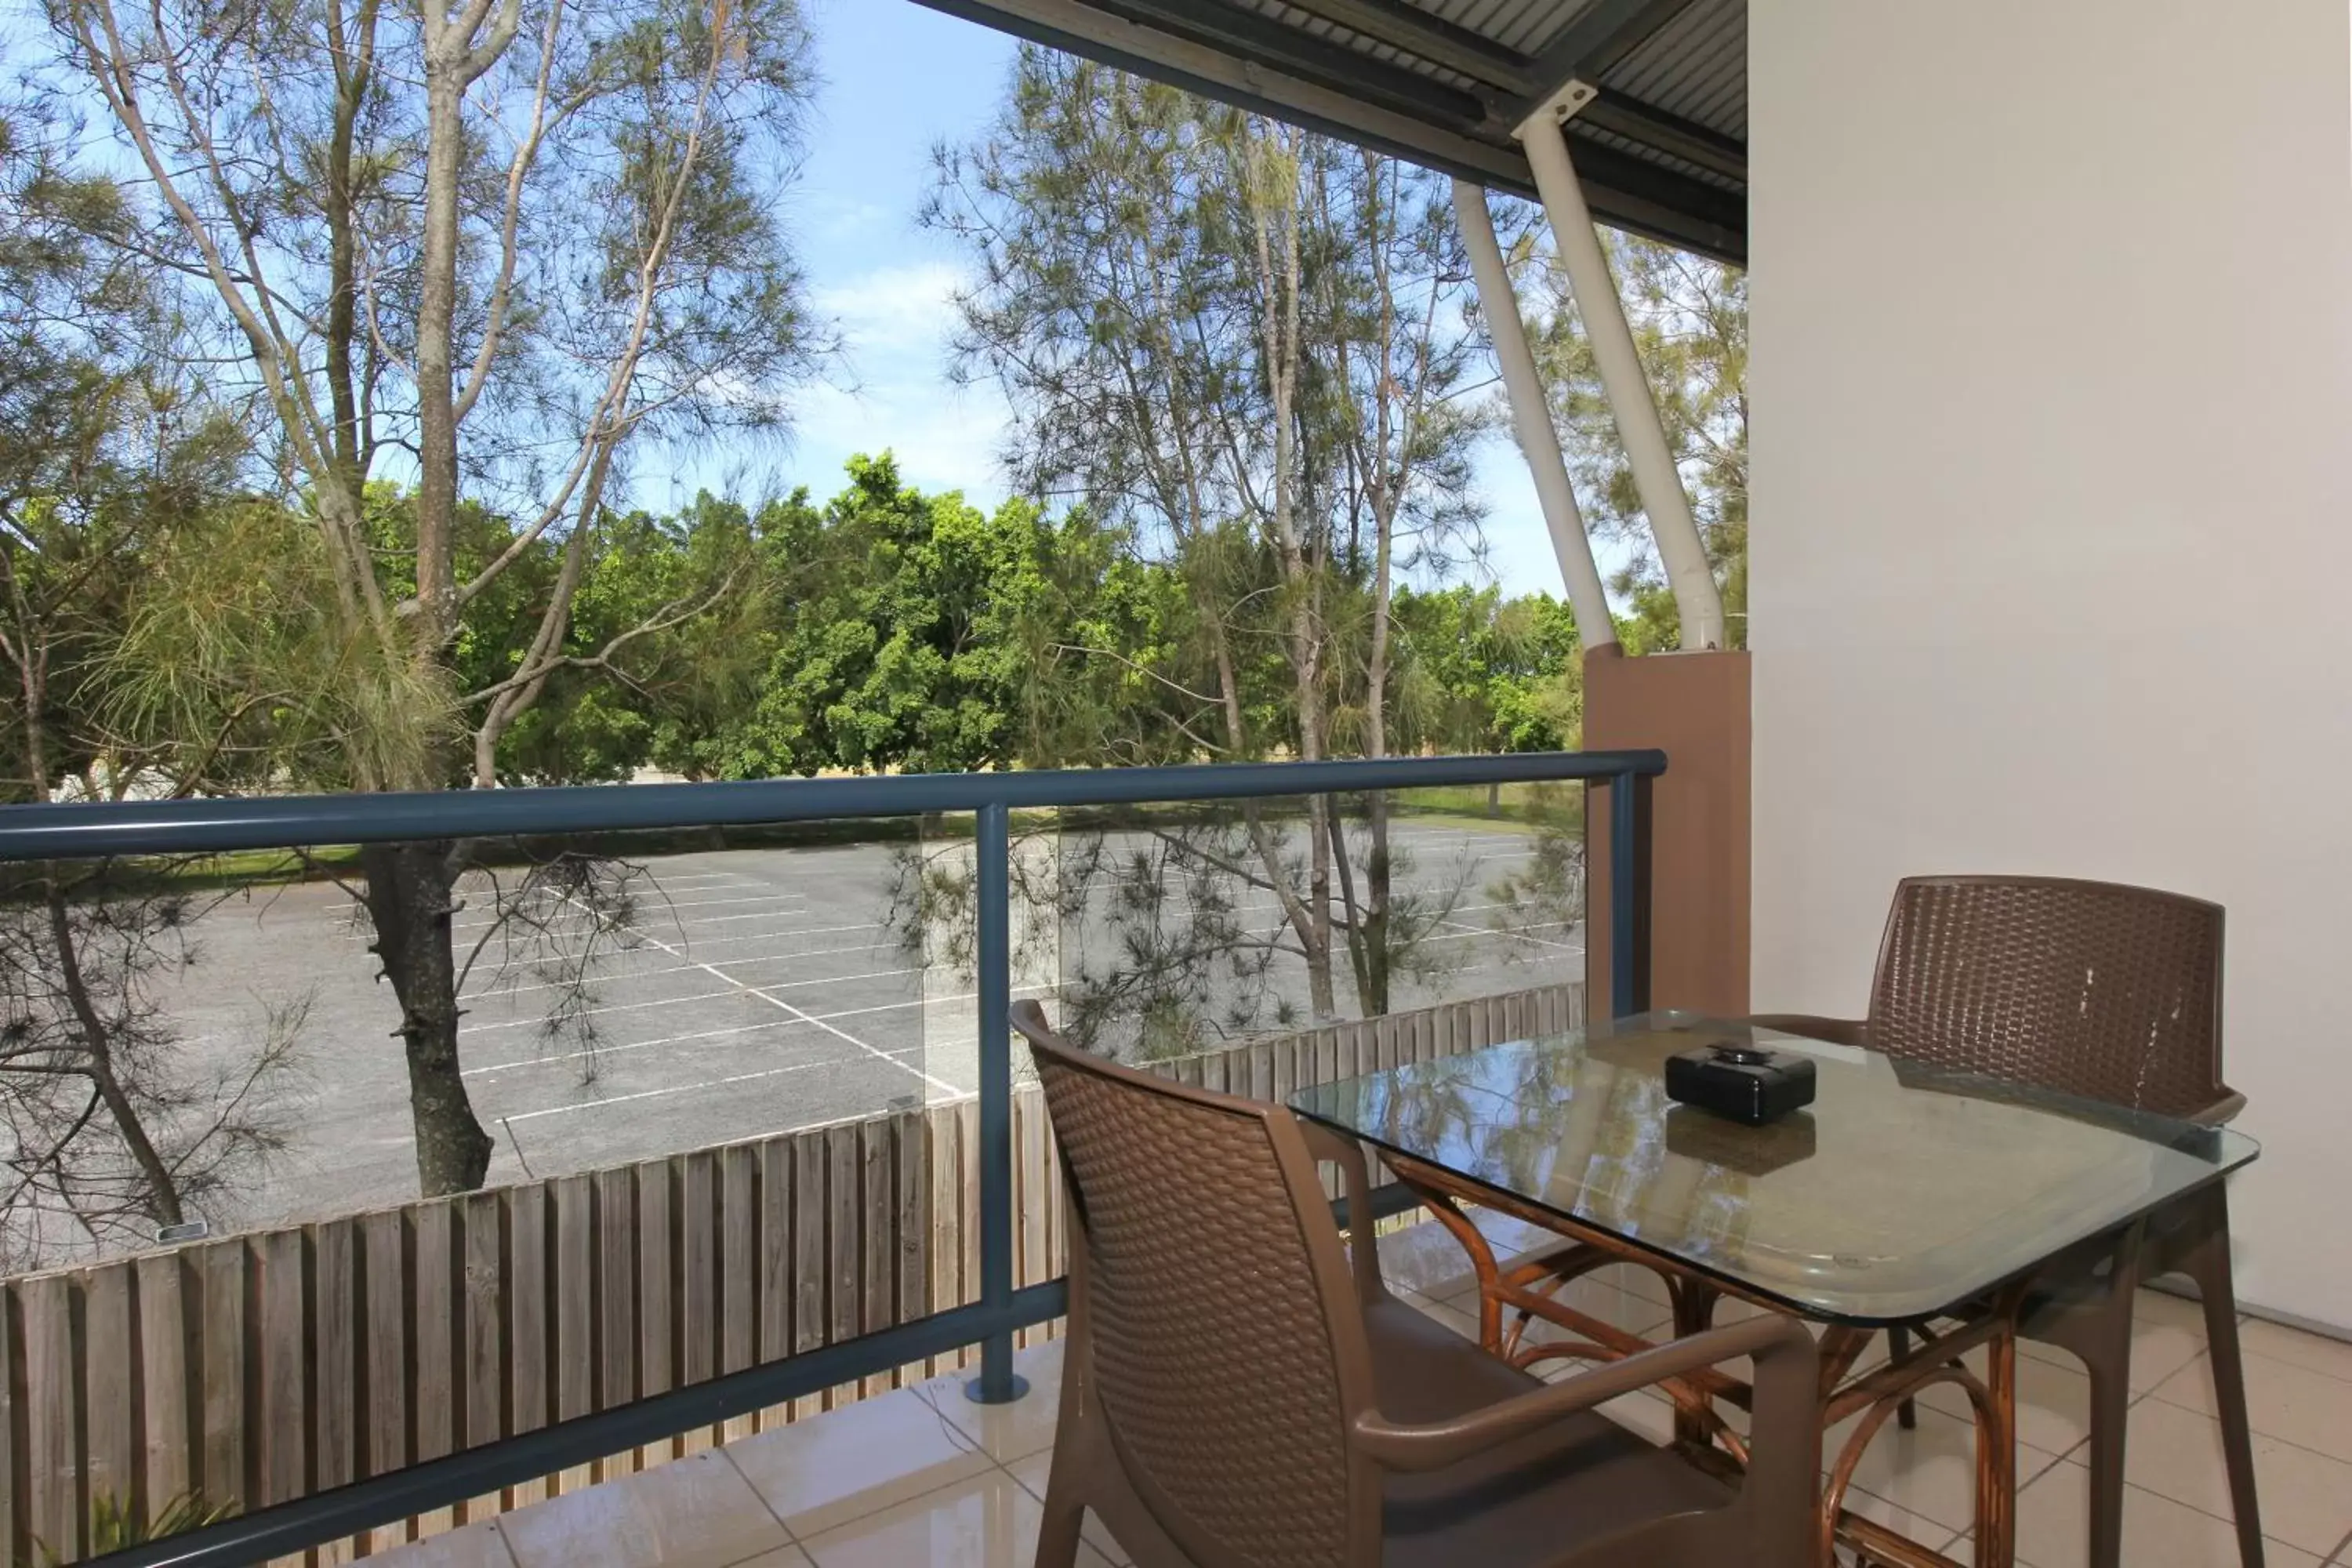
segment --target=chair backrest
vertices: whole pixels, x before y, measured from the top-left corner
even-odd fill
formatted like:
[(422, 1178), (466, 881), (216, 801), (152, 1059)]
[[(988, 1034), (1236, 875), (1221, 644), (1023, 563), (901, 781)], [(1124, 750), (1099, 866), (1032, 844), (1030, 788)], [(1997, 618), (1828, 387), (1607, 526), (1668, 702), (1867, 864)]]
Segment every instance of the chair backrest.
[(1054, 1035), (1034, 1004), (1019, 1005), (1013, 1022), (1033, 1044), (1078, 1232), (1072, 1239), (1073, 1355), (1084, 1355), (1125, 1469), (1167, 1532), (1196, 1560), (1339, 1567), (1355, 1561), (1378, 1527), (1377, 1481), (1350, 1451), (1349, 1426), (1369, 1398), (1369, 1355), (1337, 1232), (1305, 1142), (1287, 1110), (1178, 1085), (1086, 1055)]
[(2017, 877), (1910, 878), (1898, 885), (1880, 950), (1868, 1020), (1870, 1045), (1889, 1054), (2165, 1114), (2187, 1116), (2204, 1110), (2228, 1093), (2221, 1079), (2223, 910), (2216, 904), (2166, 892), (2112, 883)]

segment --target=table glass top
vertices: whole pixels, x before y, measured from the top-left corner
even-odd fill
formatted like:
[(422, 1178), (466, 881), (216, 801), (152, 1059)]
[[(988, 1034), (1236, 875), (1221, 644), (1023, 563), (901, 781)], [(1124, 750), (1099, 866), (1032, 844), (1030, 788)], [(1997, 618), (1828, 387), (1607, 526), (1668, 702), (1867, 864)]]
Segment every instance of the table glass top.
[[(1290, 1101), (1300, 1113), (1396, 1152), (1623, 1239), (1814, 1317), (1864, 1323), (1917, 1317), (1964, 1302), (2253, 1159), (2258, 1146), (2244, 1135), (1979, 1078), (1904, 1064), (1873, 1052), (1686, 1015), (1654, 1014), (1421, 1063), (1301, 1090)], [(1749, 1128), (1669, 1100), (1664, 1085), (1664, 1058), (1676, 1051), (1737, 1040), (1812, 1058), (1818, 1090), (1813, 1105), (1766, 1128)]]

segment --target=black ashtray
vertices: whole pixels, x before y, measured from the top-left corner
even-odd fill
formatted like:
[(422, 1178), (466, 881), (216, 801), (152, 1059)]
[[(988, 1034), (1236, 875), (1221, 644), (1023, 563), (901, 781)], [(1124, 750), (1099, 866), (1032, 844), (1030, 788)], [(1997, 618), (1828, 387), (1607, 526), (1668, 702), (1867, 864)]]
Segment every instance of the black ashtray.
[(1724, 1041), (1673, 1054), (1666, 1058), (1664, 1080), (1667, 1096), (1675, 1100), (1749, 1126), (1763, 1126), (1812, 1102), (1816, 1090), (1815, 1062), (1806, 1055), (1769, 1051), (1746, 1041)]

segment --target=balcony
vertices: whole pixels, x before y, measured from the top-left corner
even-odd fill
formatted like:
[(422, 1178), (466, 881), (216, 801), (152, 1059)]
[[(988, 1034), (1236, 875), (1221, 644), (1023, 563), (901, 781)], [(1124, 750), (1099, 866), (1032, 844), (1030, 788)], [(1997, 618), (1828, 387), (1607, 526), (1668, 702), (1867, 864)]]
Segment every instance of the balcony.
[[(928, 1380), (790, 1426), (442, 1534), (385, 1554), (386, 1568), (628, 1568), (655, 1562), (684, 1568), (1028, 1568), (1051, 1452), (1059, 1344), (1022, 1351), (1015, 1362), (1033, 1391), (1017, 1405), (991, 1410), (966, 1400), (959, 1375)], [(2224, 1568), (2236, 1561), (2199, 1316), (2191, 1304), (2151, 1290), (2139, 1300), (2124, 1560), (2138, 1568)], [(2244, 1325), (2271, 1563), (2284, 1568), (2352, 1562), (2352, 1499), (2341, 1488), (2352, 1450), (2352, 1354), (2340, 1343), (2250, 1319)], [(2084, 1377), (2061, 1354), (2038, 1349), (2023, 1374), (2019, 1553), (2032, 1568), (2069, 1568), (2083, 1562), (2087, 1480)], [(1857, 1507), (1892, 1528), (1964, 1559), (1970, 1508), (1969, 1428), (1948, 1403), (1930, 1399), (1915, 1431), (1885, 1433), (1860, 1478)], [(1412, 1224), (1382, 1238), (1389, 1277), (1424, 1311), (1475, 1338), (1475, 1289), (1453, 1239), (1433, 1225)], [(1581, 1305), (1637, 1333), (1667, 1329), (1668, 1309), (1652, 1276), (1628, 1268), (1586, 1285)], [(1606, 1413), (1654, 1442), (1672, 1438), (1671, 1405), (1660, 1396), (1622, 1395)], [(1082, 1564), (1127, 1563), (1116, 1542), (1093, 1523)], [(1515, 1221), (1494, 1220), (1505, 1244)]]
[[(1133, 843), (1230, 821), (1203, 803), (1252, 801), (1257, 827), (1292, 833), (1307, 785), (1346, 824), (1378, 790), (1393, 833), (1429, 835), (1419, 866), (1398, 858), (1399, 896), (1450, 889), (1437, 931), (1517, 956), (1401, 981), (1386, 1013), (1297, 1030), (1278, 995), (1227, 1042), (1125, 1040), (1176, 1079), (1255, 1097), (1573, 1026), (1585, 1017), (1581, 927), (1501, 916), (1458, 868), (1559, 856), (1538, 827), (1411, 816), (1414, 789), (1582, 780), (1614, 806), (1597, 827), (1612, 1004), (1638, 1008), (1648, 979), (1646, 782), (1664, 759), (1631, 752), (497, 794), (459, 797), (194, 803), (33, 812), (1, 826), (0, 850), (48, 860), (390, 840), (419, 830), (575, 847), (637, 832), (674, 930), (614, 906), (604, 927), (635, 932), (597, 1006), (635, 1021), (602, 1044), (617, 1076), (664, 1061), (661, 1081), (586, 1080), (562, 1100), (625, 1110), (690, 1094), (691, 1115), (632, 1111), (597, 1142), (551, 1142), (487, 1100), (513, 1145), (485, 1191), (362, 1213), (327, 1175), (365, 1170), (362, 1141), (336, 1144), (301, 1221), (10, 1281), (9, 1528), (67, 1561), (102, 1543), (70, 1534), (103, 1498), (157, 1511), (181, 1493), (236, 1500), (242, 1512), (107, 1558), (127, 1563), (345, 1561), (446, 1564), (1026, 1563), (1053, 1436), (1066, 1238), (1050, 1129), (1000, 1022), (1013, 994), (1049, 994), (1066, 1011), (1107, 978), (1086, 957), (1109, 931), (1121, 964), (1151, 949), (1104, 909), (1134, 897)], [(2146, 1291), (2137, 1300), (2125, 1562), (2188, 1568), (2235, 1561), (2202, 1329), (2193, 1303)], [(2273, 1562), (2335, 1565), (2352, 1549), (2352, 1355), (2338, 1342), (2247, 1319), (2248, 1382)], [(1916, 1430), (1883, 1429), (1854, 1477), (1851, 1510), (1911, 1540), (1966, 1560), (1976, 1440), (1963, 1396), (1948, 1386), (1922, 1394)], [(2040, 1568), (2084, 1561), (2087, 1381), (2062, 1352), (2028, 1349), (2018, 1435), (2021, 1562)], [(863, 956), (835, 977), (821, 941), (729, 949), (744, 920), (783, 900), (785, 935), (863, 927), (850, 894), (889, 858), (845, 841), (781, 843), (762, 835), (851, 813), (903, 815), (919, 825), (896, 850), (910, 966)], [(1461, 1246), (1387, 1187), (1379, 1205), (1386, 1270), (1413, 1305), (1475, 1338), (1475, 1287)], [(1654, 1277), (1616, 1266), (1575, 1285), (1576, 1305), (1628, 1333), (1661, 1337), (1672, 1312)], [(352, 941), (349, 929), (267, 924), (333, 893), (315, 883), (274, 890), (238, 972), (251, 980), (303, 967), (288, 943)], [(1615, 1399), (1604, 1413), (1649, 1439), (1672, 1437), (1671, 1405), (1647, 1392)], [(772, 1086), (787, 1079), (836, 1113), (774, 1132)], [(510, 994), (485, 992), (472, 1026), (497, 1032), (536, 1015)], [(743, 1071), (710, 1056), (751, 1028), (784, 1028)], [(1493, 1214), (1480, 1222), (1506, 1254), (1534, 1244), (1537, 1232)], [(786, 985), (885, 987), (824, 1002)], [(789, 1012), (747, 1024), (706, 1015), (713, 1006)], [(1098, 1530), (1087, 1562), (1126, 1560)], [(792, 968), (746, 983), (744, 964), (789, 961)], [(903, 1041), (863, 1021), (911, 1016)], [(1227, 959), (1249, 926), (1217, 926)], [(1158, 816), (1084, 816), (1143, 804)], [(938, 895), (907, 904), (906, 876)]]
[[(812, 1442), (810, 1418), (969, 1366), (1001, 1392), (1016, 1347), (1045, 1337), (1063, 1309), (1060, 1182), (1041, 1104), (1002, 1023), (1013, 995), (1099, 1002), (1106, 1046), (1183, 1078), (1269, 1096), (1339, 1073), (1574, 1024), (1583, 1014), (1580, 826), (1586, 782), (1640, 823), (1655, 752), (1118, 771), (23, 808), (0, 826), (0, 849), (92, 911), (160, 885), (200, 889), (188, 963), (166, 967), (139, 1015), (214, 1063), (298, 997), (321, 1060), (271, 1162), (205, 1198), (210, 1234), (156, 1245), (123, 1224), (58, 1231), (57, 1266), (5, 1283), (14, 1352), (0, 1515), (20, 1551), (80, 1561), (114, 1545), (113, 1511), (170, 1538), (127, 1547), (124, 1562), (220, 1563), (366, 1554), (598, 1484), (725, 1442)], [(363, 1047), (383, 1016), (358, 949), (377, 939), (342, 846), (415, 843), (466, 842), (485, 868), (461, 888), (453, 945), (476, 966), (461, 983), (464, 1082), (497, 1142), (479, 1189), (418, 1202), (397, 1054)], [(1392, 979), (1388, 1013), (1300, 1032), (1315, 988), (1297, 954), (1268, 951), (1248, 888), (1204, 880), (1227, 835), (1343, 850), (1346, 876), (1368, 878), (1366, 811), (1380, 799), (1399, 910), (1420, 904), (1431, 962)], [(1180, 1011), (1214, 1025), (1206, 1037), (1161, 1027), (1171, 1012), (1124, 992), (1138, 954), (1172, 942), (1177, 971), (1215, 974)], [(1639, 839), (1621, 843), (1625, 984), (1641, 973)], [(1487, 894), (1533, 860), (1561, 860), (1513, 911)], [(1488, 784), (1544, 796), (1490, 819)], [(588, 863), (623, 869), (617, 895), (575, 880)]]
[[(1923, 868), (2011, 868), (2190, 889), (2231, 909), (2231, 1050), (2267, 1154), (2240, 1190), (2246, 1381), (2272, 1563), (2352, 1568), (2352, 1347), (2289, 1322), (2348, 1331), (2344, 1054), (2331, 1047), (2346, 867), (2338, 613), (2346, 555), (2347, 295), (2279, 289), (2283, 257), (2335, 278), (2351, 259), (2342, 6), (2287, 0), (2205, 23), (2120, 0), (1989, 8), (1702, 0), (925, 0), (929, 4), (1454, 174), (1466, 261), (1588, 656), (1584, 755), (1349, 764), (47, 809), (0, 822), (0, 867), (60, 866), (140, 901), (148, 936), (181, 935), (179, 889), (198, 889), (205, 979), (179, 974), (161, 941), (121, 952), (121, 1039), (183, 1046), (207, 1077), (155, 1108), (193, 1178), (162, 1230), (121, 1169), (42, 1154), (81, 1103), (59, 1098), (12, 1132), (11, 1180), (52, 1199), (0, 1281), (0, 1561), (127, 1564), (1025, 1563), (1048, 1458), (1067, 1244), (1051, 1131), (1003, 1020), (1014, 997), (1048, 997), (1170, 1076), (1255, 1097), (1571, 1026), (1661, 999), (1726, 1013), (1849, 1001), (1890, 882)], [(1482, 186), (1541, 199), (1584, 327), (1622, 317), (1591, 218), (1757, 268), (1754, 669), (1726, 614), (1634, 345), (1591, 349), (1640, 506), (1611, 505), (1661, 549), (1691, 655), (1616, 658), (1608, 598), (1532, 362)], [(2202, 1318), (2178, 1296), (2135, 1297), (2125, 1568), (2237, 1563)], [(1216, 837), (1275, 823), (1266, 856), (1336, 875), (1280, 920), (1368, 929), (1353, 875), (1390, 864), (1371, 796), (1565, 785), (1575, 805), (1518, 833), (1424, 803), (1438, 864), (1397, 883), (1432, 916), (1417, 940), (1474, 958), (1349, 979), (1345, 938), (1294, 960)], [(452, 929), (469, 1054), (420, 1090), (382, 1040), (387, 1007), (308, 987), (376, 937), (352, 854), (477, 843)], [(2089, 1397), (2076, 1363), (2029, 1344), (2017, 1437), (2020, 1559), (2032, 1568), (2087, 1562)], [(1948, 1387), (1868, 1451), (1850, 1497), (1857, 1513), (1925, 1547), (1967, 1559), (1975, 1438)], [(1468, 1330), (1461, 1252), (1387, 1188), (1379, 1212), (1391, 1268), (1422, 1310)], [(290, 1142), (231, 1049), (288, 1031), (331, 1045)], [(478, 1100), (418, 1201), (404, 1100), (464, 1086)], [(33, 919), (5, 1027), (78, 1026)], [(1592, 1315), (1643, 1335), (1672, 1321), (1648, 1276), (1618, 1269), (1578, 1286)], [(1607, 1414), (1663, 1442), (1669, 1406), (1644, 1393)], [(2257, 550), (2215, 542), (2217, 514), (2257, 520)], [(1490, 858), (1549, 871), (1489, 898)], [(1743, 383), (1738, 518), (1749, 516)], [(236, 1181), (215, 1152), (276, 1162)], [(1181, 829), (1185, 854), (1123, 855)]]

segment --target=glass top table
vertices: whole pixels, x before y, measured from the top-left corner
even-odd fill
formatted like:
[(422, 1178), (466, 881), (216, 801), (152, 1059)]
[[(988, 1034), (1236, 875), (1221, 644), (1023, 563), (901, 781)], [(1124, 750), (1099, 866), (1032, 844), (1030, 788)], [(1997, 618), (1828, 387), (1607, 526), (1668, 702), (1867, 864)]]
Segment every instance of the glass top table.
[[(1297, 1112), (1402, 1157), (1597, 1231), (1806, 1317), (1854, 1326), (1913, 1321), (1979, 1298), (2079, 1245), (2110, 1233), (2253, 1160), (2259, 1147), (2241, 1133), (1895, 1060), (1873, 1052), (1683, 1014), (1660, 1013), (1595, 1024), (1575, 1033), (1497, 1046), (1300, 1090), (1289, 1101)], [(1674, 1052), (1738, 1038), (1815, 1059), (1818, 1094), (1811, 1108), (1765, 1128), (1749, 1128), (1669, 1100), (1664, 1062)]]

